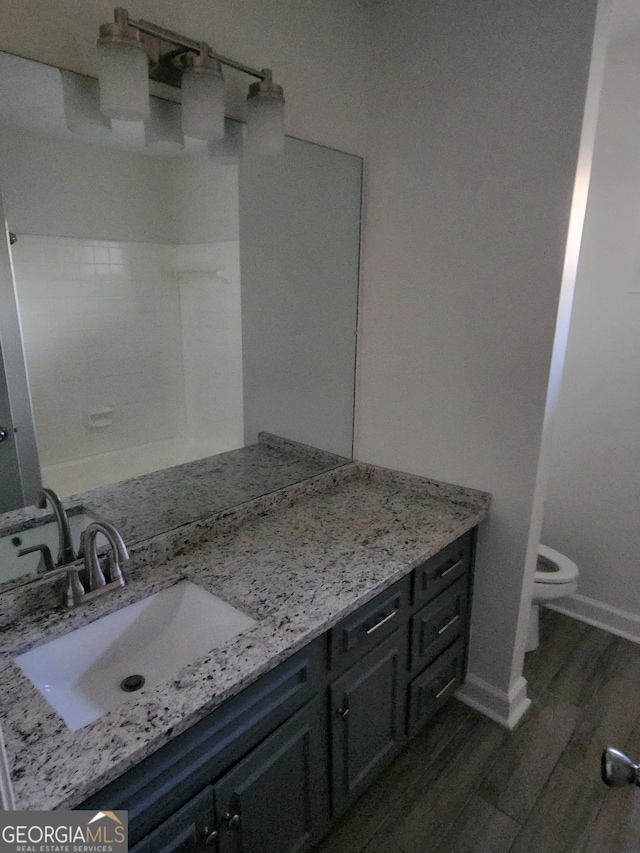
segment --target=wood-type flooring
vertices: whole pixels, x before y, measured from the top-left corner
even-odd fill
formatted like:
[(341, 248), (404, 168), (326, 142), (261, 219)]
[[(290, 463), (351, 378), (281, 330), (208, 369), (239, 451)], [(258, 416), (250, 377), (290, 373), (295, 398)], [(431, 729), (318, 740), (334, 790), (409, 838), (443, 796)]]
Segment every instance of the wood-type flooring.
[(533, 706), (517, 729), (511, 733), (454, 699), (450, 701), (316, 847), (312, 853), (640, 853), (640, 788), (608, 789), (600, 780), (600, 754), (606, 745), (616, 746), (640, 763), (640, 646), (558, 613), (542, 609), (540, 648), (526, 656), (524, 672)]

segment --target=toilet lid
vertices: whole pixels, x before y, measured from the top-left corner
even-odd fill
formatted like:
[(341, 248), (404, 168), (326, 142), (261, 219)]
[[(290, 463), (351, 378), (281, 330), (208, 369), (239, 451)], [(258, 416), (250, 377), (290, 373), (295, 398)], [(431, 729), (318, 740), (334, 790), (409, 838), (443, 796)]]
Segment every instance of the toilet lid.
[(535, 579), (535, 583), (568, 583), (577, 580), (579, 572), (576, 564), (561, 553), (541, 544), (538, 549), (538, 555)]

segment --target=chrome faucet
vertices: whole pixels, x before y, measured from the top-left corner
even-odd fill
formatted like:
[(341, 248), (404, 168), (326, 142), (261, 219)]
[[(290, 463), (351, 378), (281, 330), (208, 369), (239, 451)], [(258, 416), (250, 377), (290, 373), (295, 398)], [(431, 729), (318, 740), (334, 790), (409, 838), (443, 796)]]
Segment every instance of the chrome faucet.
[(106, 559), (106, 569), (109, 576), (109, 585), (124, 586), (124, 578), (121, 570), (120, 561), (126, 562), (129, 558), (128, 551), (120, 534), (114, 526), (107, 522), (94, 521), (89, 524), (82, 534), (81, 538), (80, 555), (84, 557), (86, 573), (88, 577), (89, 591), (95, 591), (107, 585), (98, 556), (96, 541), (98, 534), (102, 534), (108, 541), (110, 547)]
[(59, 567), (72, 563), (76, 560), (76, 555), (74, 551), (68, 518), (65, 510), (57, 494), (51, 488), (42, 488), (38, 494), (36, 501), (36, 506), (41, 509), (45, 509), (49, 502), (54, 513), (58, 530), (59, 546), (57, 561), (55, 565)]
[[(79, 556), (83, 559), (83, 564), (67, 565), (56, 568), (47, 574), (48, 577), (66, 575), (65, 603), (68, 608), (74, 608), (82, 603), (92, 600), (106, 592), (124, 586), (125, 582), (120, 563), (129, 560), (128, 551), (120, 534), (114, 526), (107, 522), (94, 521), (89, 524), (82, 534)], [(108, 581), (105, 577), (97, 549), (96, 539), (99, 533), (107, 539), (109, 546), (104, 564), (104, 568), (108, 576)], [(82, 571), (84, 577), (79, 577)]]
[(67, 514), (57, 494), (51, 488), (42, 488), (39, 492), (36, 499), (36, 506), (40, 509), (45, 509), (48, 503), (50, 504), (55, 516), (58, 534), (58, 553), (56, 563), (53, 562), (49, 546), (44, 544), (37, 545), (19, 550), (17, 556), (21, 556), (40, 551), (41, 557), (36, 573), (50, 573), (54, 568), (68, 565), (77, 559), (73, 546), (69, 523)]

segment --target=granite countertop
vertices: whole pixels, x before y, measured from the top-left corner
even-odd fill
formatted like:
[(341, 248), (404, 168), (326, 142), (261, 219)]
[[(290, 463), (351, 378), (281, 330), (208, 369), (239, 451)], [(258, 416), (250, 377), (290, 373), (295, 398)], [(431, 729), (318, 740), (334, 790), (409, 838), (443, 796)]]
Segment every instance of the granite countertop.
[[(261, 431), (255, 444), (72, 495), (62, 501), (68, 514), (84, 511), (97, 518), (106, 519), (115, 525), (129, 544), (145, 540), (177, 527), (214, 514), (289, 485), (351, 462), (347, 458)], [(50, 509), (39, 510), (32, 506), (0, 514), (0, 535), (7, 535), (54, 518)]]
[[(484, 493), (354, 463), (264, 496), (218, 516), (184, 527), (133, 548), (125, 588), (68, 613), (51, 605), (51, 582), (41, 581), (0, 598), (0, 710), (10, 767), (18, 809), (71, 808), (137, 763), (333, 625), (486, 517), (491, 499)], [(258, 620), (254, 627), (180, 671), (178, 675), (153, 688), (143, 689), (130, 701), (76, 732), (70, 730), (13, 662), (10, 657), (179, 581), (186, 577)]]

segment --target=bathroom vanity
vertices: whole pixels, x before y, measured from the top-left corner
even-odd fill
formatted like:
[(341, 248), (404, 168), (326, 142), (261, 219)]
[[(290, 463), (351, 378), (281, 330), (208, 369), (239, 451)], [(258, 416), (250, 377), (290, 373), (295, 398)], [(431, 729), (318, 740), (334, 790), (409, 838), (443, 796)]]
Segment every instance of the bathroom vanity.
[(149, 853), (175, 849), (196, 850), (219, 843), (219, 850), (300, 851), (319, 838), (331, 819), (338, 817), (370, 784), (382, 768), (462, 683), (465, 669), (474, 532), (470, 531), (369, 602), (151, 757), (82, 804), (81, 808), (129, 810), (131, 851)]
[[(349, 464), (146, 542), (135, 547), (123, 591), (72, 613), (36, 611), (4, 631), (0, 687), (4, 729), (19, 808), (128, 808), (132, 850), (159, 853), (163, 850), (283, 851), (308, 849), (463, 681), (466, 662), (475, 529), (488, 512), (488, 495), (364, 465)], [(12, 656), (185, 578), (216, 594), (256, 620), (255, 626), (157, 686), (133, 695), (128, 702), (72, 733), (12, 662)]]

